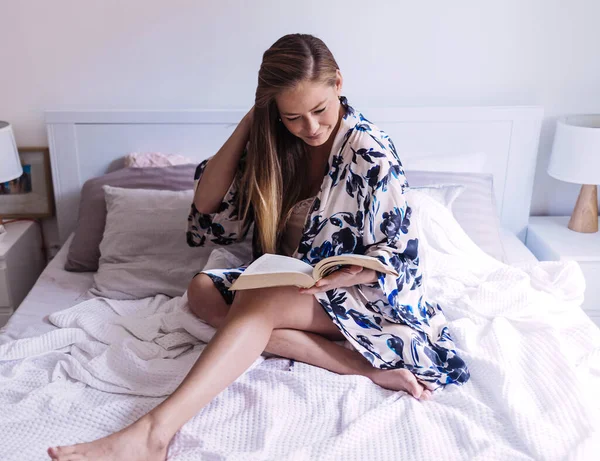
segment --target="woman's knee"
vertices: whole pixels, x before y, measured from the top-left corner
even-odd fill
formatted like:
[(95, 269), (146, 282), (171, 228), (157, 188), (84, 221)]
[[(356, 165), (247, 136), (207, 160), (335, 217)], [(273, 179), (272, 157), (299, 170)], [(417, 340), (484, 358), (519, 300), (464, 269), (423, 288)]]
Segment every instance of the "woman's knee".
[(205, 274), (199, 274), (191, 280), (187, 290), (188, 298), (188, 304), (191, 312), (201, 319), (213, 326), (217, 327), (216, 323), (219, 323), (227, 315), (227, 305), (221, 296), (210, 277)]
[(249, 310), (256, 308), (266, 314), (271, 311), (275, 314), (281, 309), (277, 306), (280, 306), (284, 300), (290, 301), (294, 304), (295, 297), (291, 291), (290, 287), (269, 287), (265, 288), (258, 288), (247, 290), (242, 290), (237, 292), (232, 305), (232, 309), (236, 311), (243, 310)]
[[(238, 291), (232, 306), (232, 315), (243, 315), (252, 310), (265, 317), (265, 320), (270, 321), (274, 328), (289, 328), (313, 331), (315, 320), (321, 320), (317, 328), (322, 327), (322, 318), (319, 318), (319, 311), (322, 311), (313, 295), (307, 295), (299, 293), (296, 287), (272, 287)], [(332, 323), (326, 314), (322, 313), (330, 324)]]

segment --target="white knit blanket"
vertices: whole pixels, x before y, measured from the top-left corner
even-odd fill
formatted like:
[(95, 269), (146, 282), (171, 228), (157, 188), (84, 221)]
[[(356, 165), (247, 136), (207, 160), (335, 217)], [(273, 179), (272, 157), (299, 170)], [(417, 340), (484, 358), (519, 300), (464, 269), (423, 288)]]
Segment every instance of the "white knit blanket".
[[(427, 276), (424, 281), (427, 292), (443, 305), (458, 351), (471, 370), (471, 380), (462, 388), (451, 386), (436, 392), (432, 401), (420, 402), (403, 393), (384, 390), (360, 376), (341, 376), (313, 366), (281, 359), (259, 357), (250, 369), (182, 428), (169, 447), (168, 460), (360, 460), (441, 459), (530, 460), (597, 459), (600, 437), (600, 332), (579, 308), (585, 283), (577, 263), (538, 263), (520, 267), (506, 266), (485, 255), (469, 240), (444, 208), (417, 194), (412, 199), (415, 223), (420, 226), (421, 252)], [(190, 314), (185, 298), (156, 297), (135, 301), (90, 300), (51, 315), (50, 321), (60, 328), (38, 337), (16, 340), (0, 346), (0, 460), (7, 461), (46, 460), (46, 447), (92, 440), (122, 429), (162, 401), (181, 381), (215, 331)]]

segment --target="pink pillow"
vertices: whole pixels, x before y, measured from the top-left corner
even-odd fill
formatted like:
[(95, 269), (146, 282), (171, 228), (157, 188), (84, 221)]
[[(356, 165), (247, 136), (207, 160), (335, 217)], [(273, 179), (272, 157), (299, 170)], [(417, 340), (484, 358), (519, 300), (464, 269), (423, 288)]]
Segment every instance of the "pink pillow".
[(159, 152), (146, 152), (142, 153), (134, 152), (126, 155), (124, 162), (126, 167), (146, 168), (149, 167), (161, 167), (194, 163), (190, 158), (177, 154), (167, 154)]

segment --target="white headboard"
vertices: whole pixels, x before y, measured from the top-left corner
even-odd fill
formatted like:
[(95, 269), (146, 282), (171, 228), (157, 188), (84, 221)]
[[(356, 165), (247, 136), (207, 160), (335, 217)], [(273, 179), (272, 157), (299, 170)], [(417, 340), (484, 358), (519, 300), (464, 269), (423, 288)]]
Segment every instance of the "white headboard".
[[(59, 235), (61, 245), (75, 229), (81, 188), (86, 180), (121, 167), (123, 156), (131, 152), (163, 152), (183, 154), (198, 162), (215, 153), (225, 141), (243, 115), (244, 111), (183, 110), (179, 111), (46, 111), (46, 117)], [(493, 174), (496, 198), (502, 225), (524, 241), (528, 220), (543, 109), (539, 107), (449, 107), (445, 108), (407, 108), (361, 109), (362, 113), (391, 136), (402, 160), (404, 153), (431, 155), (455, 156), (467, 153), (481, 153), (485, 155), (484, 171)]]

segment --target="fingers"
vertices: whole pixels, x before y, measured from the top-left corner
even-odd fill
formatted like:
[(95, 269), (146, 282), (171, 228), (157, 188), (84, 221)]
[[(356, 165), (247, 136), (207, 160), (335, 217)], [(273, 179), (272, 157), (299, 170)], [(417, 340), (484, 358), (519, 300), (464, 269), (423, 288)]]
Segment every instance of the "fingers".
[(346, 265), (328, 275), (328, 276), (322, 278), (309, 288), (300, 288), (300, 294), (314, 294), (327, 291), (332, 289), (351, 286), (355, 284), (356, 275), (363, 271), (363, 267), (354, 265)]
[(304, 289), (300, 289), (300, 294), (313, 294), (327, 291), (334, 288), (338, 288), (343, 286), (347, 286), (347, 284), (342, 283), (343, 281), (342, 277), (338, 274), (335, 273), (321, 279), (315, 283), (312, 287)]
[(307, 288), (300, 288), (298, 293), (302, 294), (313, 295), (317, 293), (327, 291), (328, 287), (327, 289), (320, 288), (315, 285), (313, 287)]
[(353, 275), (355, 275), (359, 273), (365, 269), (361, 266), (353, 265), (349, 265), (347, 266), (343, 266), (341, 269), (341, 270)]

